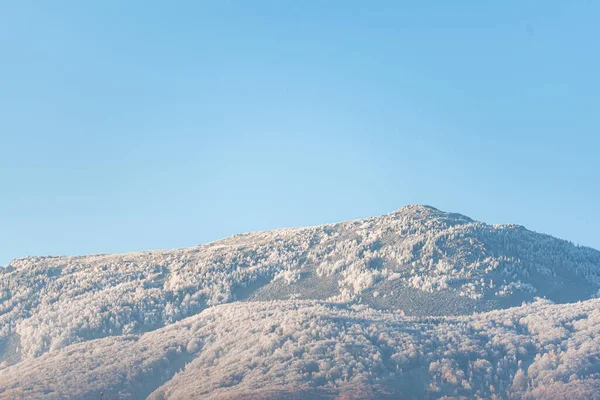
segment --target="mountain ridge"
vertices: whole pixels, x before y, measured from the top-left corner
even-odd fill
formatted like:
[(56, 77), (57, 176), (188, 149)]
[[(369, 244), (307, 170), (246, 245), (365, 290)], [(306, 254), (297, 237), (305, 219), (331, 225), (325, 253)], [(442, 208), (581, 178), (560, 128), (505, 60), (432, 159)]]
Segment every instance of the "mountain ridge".
[(262, 234), (272, 232), (294, 231), (306, 229), (325, 228), (345, 223), (352, 223), (371, 219), (400, 214), (404, 215), (409, 212), (433, 213), (437, 215), (443, 215), (465, 221), (465, 223), (478, 223), (493, 227), (510, 228), (525, 230), (537, 234), (547, 236), (553, 239), (564, 241), (579, 248), (590, 249), (596, 251), (600, 251), (593, 247), (575, 243), (569, 240), (560, 238), (556, 236), (532, 230), (523, 225), (515, 223), (493, 224), (488, 224), (484, 222), (474, 220), (464, 214), (451, 212), (445, 212), (433, 206), (425, 204), (410, 204), (401, 207), (389, 213), (374, 217), (368, 217), (328, 223), (295, 227), (287, 227), (238, 233), (225, 237), (204, 243), (188, 247), (180, 247), (169, 249), (149, 249), (119, 253), (98, 253), (71, 255), (30, 255), (13, 259), (5, 265), (0, 265), (0, 268), (8, 268), (13, 264), (25, 260), (38, 260), (56, 258), (82, 258), (137, 255), (144, 253), (157, 253), (182, 250), (189, 250), (204, 246), (214, 246), (230, 239), (238, 238), (256, 234)]

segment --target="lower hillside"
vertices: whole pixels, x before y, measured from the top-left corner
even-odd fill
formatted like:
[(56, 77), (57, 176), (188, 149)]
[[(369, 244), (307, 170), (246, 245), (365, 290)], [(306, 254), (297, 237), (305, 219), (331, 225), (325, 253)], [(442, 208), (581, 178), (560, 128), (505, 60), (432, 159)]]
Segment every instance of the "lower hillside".
[(70, 345), (0, 370), (0, 398), (77, 399), (121, 398), (182, 399), (259, 399), (433, 398), (445, 396), (471, 398), (600, 398), (600, 299), (573, 304), (553, 304), (541, 300), (519, 307), (466, 316), (436, 317), (409, 317), (397, 312), (378, 311), (366, 306), (313, 301), (238, 302), (209, 308), (197, 315), (152, 332), (108, 337)]

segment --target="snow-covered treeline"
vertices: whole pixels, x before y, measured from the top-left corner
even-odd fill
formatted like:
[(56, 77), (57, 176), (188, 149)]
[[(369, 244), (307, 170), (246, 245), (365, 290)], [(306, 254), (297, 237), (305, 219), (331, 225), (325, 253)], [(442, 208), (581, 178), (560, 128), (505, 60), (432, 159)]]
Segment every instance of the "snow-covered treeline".
[[(147, 332), (199, 313), (206, 308), (253, 296), (260, 300), (260, 288), (274, 288), (268, 292), (270, 298), (326, 299), (332, 302), (351, 303), (396, 299), (410, 288), (426, 293), (444, 292), (489, 308), (502, 308), (544, 296), (557, 301), (583, 300), (594, 296), (600, 287), (600, 252), (527, 230), (517, 225), (493, 226), (474, 221), (462, 215), (446, 213), (426, 206), (407, 206), (393, 213), (379, 217), (315, 227), (249, 233), (188, 249), (74, 257), (31, 257), (14, 261), (0, 271), (0, 368), (90, 339)], [(388, 309), (395, 308), (394, 300), (390, 300), (381, 307)], [(314, 283), (326, 281), (332, 284), (308, 288)]]

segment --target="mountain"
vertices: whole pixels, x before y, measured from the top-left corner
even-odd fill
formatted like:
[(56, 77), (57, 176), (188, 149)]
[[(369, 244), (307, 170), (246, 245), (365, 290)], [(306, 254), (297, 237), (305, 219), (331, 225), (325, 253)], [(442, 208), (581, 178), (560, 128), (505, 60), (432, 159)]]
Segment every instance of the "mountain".
[(100, 393), (119, 398), (381, 398), (461, 396), (546, 398), (554, 393), (581, 393), (585, 399), (600, 391), (598, 292), (600, 288), (600, 255), (598, 251), (512, 225), (488, 225), (459, 214), (443, 212), (428, 206), (407, 206), (384, 216), (314, 227), (248, 233), (187, 249), (73, 257), (30, 257), (13, 261), (0, 270), (0, 398), (99, 398)]

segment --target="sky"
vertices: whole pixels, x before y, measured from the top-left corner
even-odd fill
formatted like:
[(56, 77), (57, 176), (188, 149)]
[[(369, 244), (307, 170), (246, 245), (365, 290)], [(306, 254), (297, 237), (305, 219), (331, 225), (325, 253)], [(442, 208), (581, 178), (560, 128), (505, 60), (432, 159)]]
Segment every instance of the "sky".
[(596, 0), (550, 1), (507, 0), (500, 2), (450, 1), (141, 1), (18, 1), (0, 2), (0, 265), (27, 255), (71, 255), (188, 247), (247, 231), (321, 224), (384, 214), (408, 204), (426, 204), (490, 223), (515, 223), (600, 250), (600, 111), (600, 2)]

